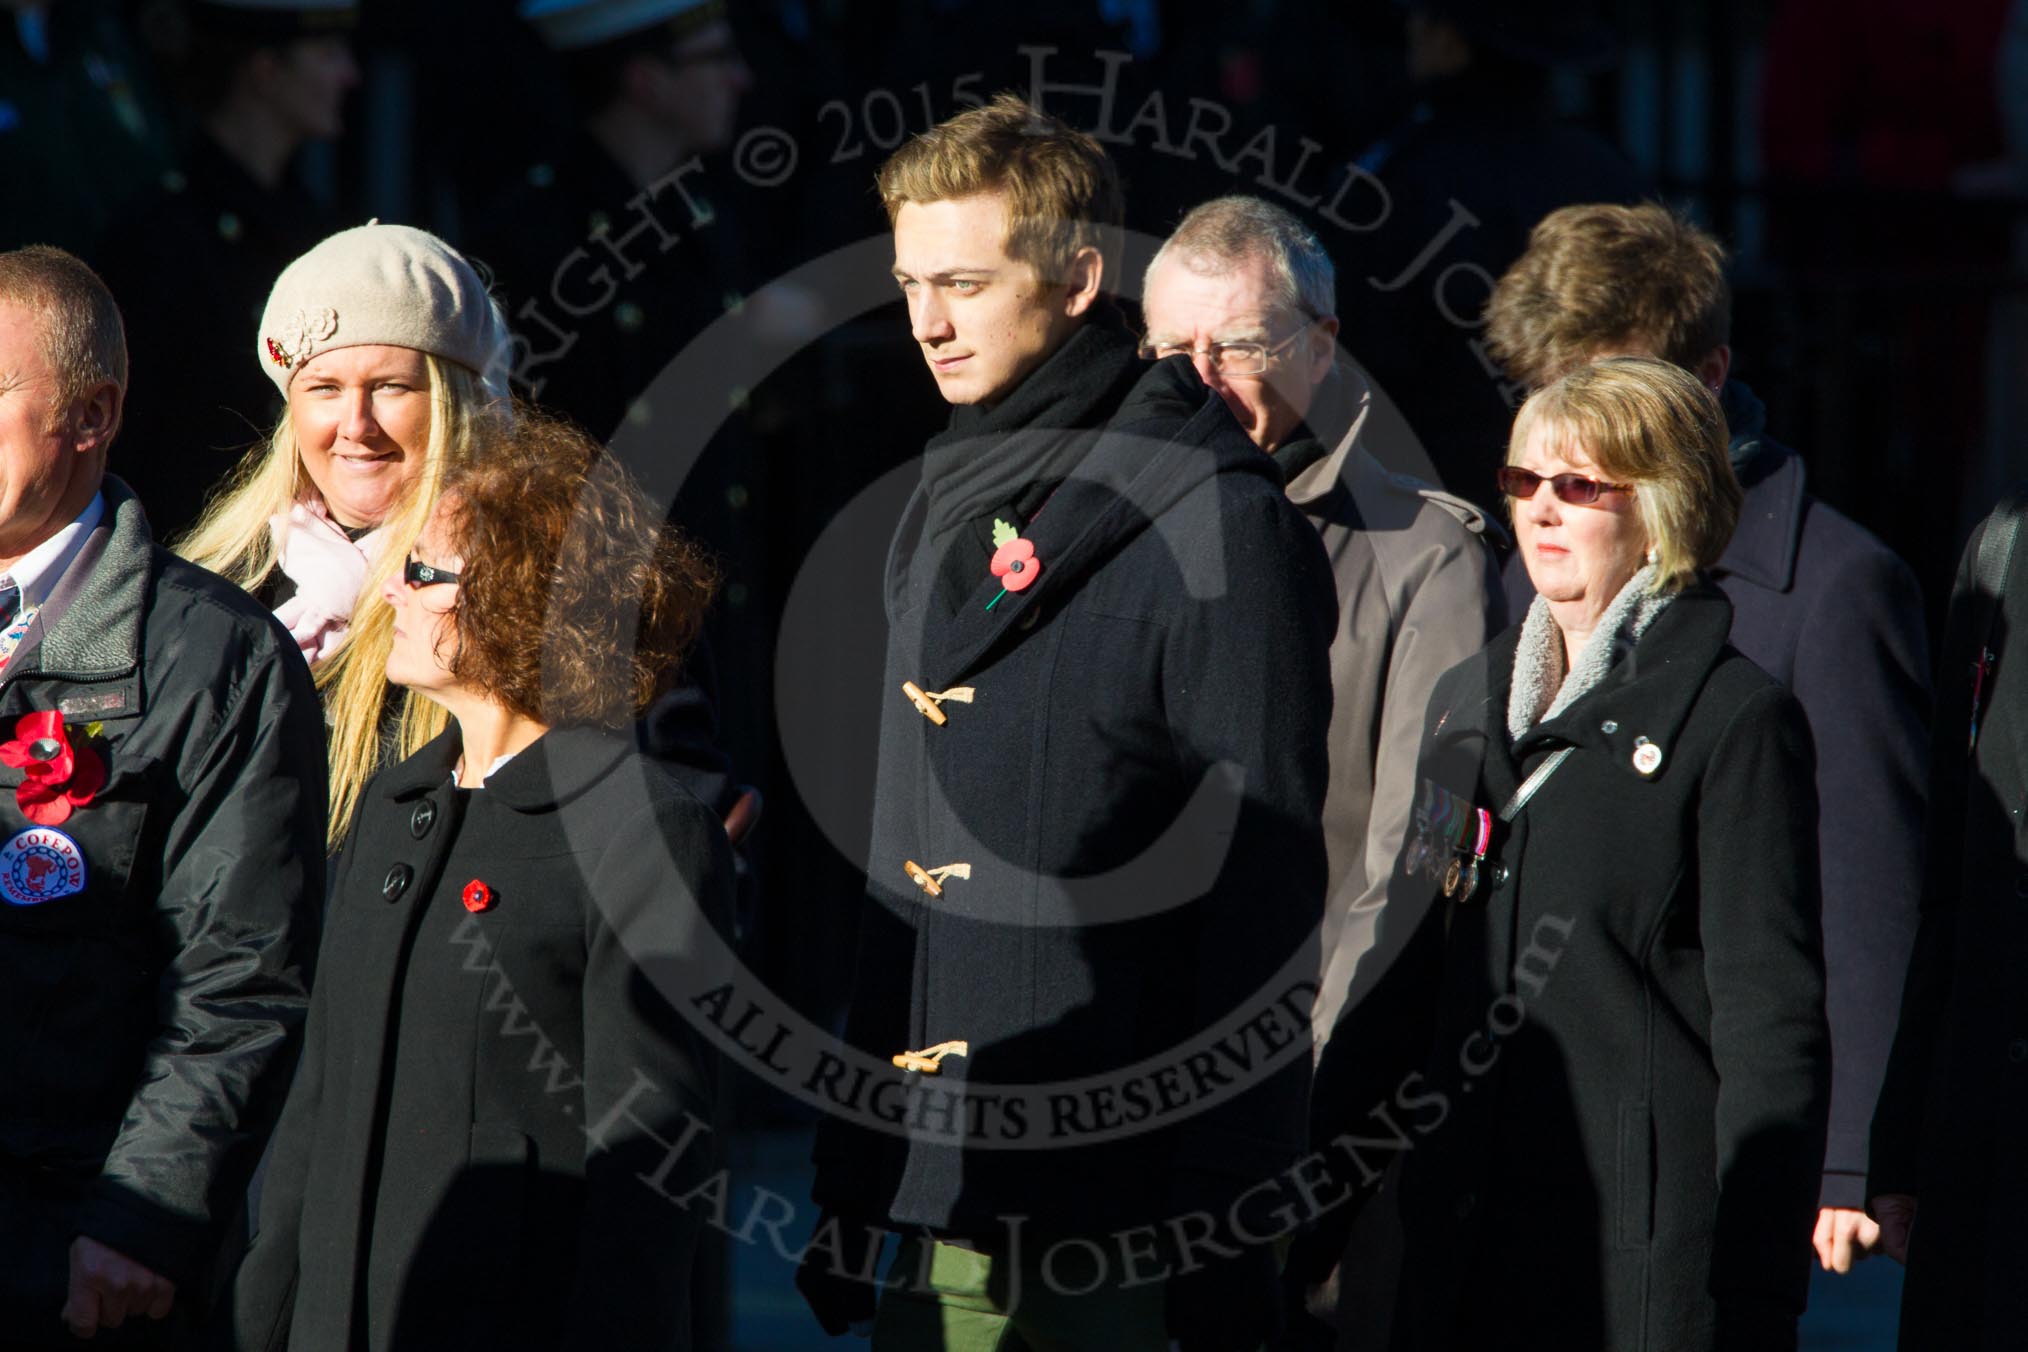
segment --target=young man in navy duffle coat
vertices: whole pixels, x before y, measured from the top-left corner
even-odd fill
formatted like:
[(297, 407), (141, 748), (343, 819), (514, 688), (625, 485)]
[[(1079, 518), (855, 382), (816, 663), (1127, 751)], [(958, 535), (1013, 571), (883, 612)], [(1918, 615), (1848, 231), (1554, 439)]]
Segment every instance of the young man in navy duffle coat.
[[(1102, 292), (1112, 273), (1120, 190), (1098, 143), (1006, 96), (915, 139), (880, 174), (913, 335), (954, 415), (924, 451), (923, 476), (896, 529), (884, 581), (889, 626), (874, 823), (846, 1041), (889, 1079), (819, 1128), (815, 1195), (826, 1215), (798, 1281), (827, 1329), (873, 1319), (876, 1348), (1043, 1345), (1255, 1348), (1278, 1319), (1273, 1239), (1290, 1225), (1272, 1199), (1304, 1147), (1308, 1035), (1326, 867), (1321, 831), (1335, 590), (1316, 533), (1285, 497), (1279, 475), (1183, 357), (1147, 366)], [(884, 1229), (908, 1235), (878, 1307), (852, 1251)]]

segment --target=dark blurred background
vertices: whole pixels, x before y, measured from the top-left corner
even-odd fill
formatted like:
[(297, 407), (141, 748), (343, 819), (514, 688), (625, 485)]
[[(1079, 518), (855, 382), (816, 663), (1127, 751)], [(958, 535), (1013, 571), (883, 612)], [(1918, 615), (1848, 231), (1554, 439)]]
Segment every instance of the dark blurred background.
[[(1253, 191), (1304, 211), (1337, 259), (1348, 349), (1399, 412), (1386, 454), (1484, 500), (1503, 439), (1507, 393), (1473, 346), (1484, 292), (1542, 212), (1568, 201), (1660, 194), (1717, 230), (1736, 257), (1735, 369), (1768, 403), (1771, 433), (1802, 450), (1816, 492), (1887, 540), (1923, 579), (1934, 629), (1966, 529), (2021, 469), (2028, 338), (2022, 225), (2028, 139), (2028, 7), (2005, 0), (1622, 0), (1589, 14), (1565, 4), (1395, 3), (882, 0), (746, 2), (625, 51), (559, 53), (504, 0), (367, 1), (331, 30), (259, 26), (183, 0), (0, 2), (0, 243), (61, 242), (102, 268), (128, 312), (134, 350), (131, 421), (114, 458), (169, 535), (277, 413), (254, 351), (259, 308), (279, 267), (327, 231), (374, 217), (425, 226), (466, 249), (493, 274), (543, 397), (624, 447), (652, 479), (664, 447), (712, 433), (674, 508), (725, 560), (727, 583), (711, 628), (723, 735), (740, 777), (766, 796), (744, 937), (752, 963), (782, 997), (827, 1020), (842, 990), (877, 700), (866, 665), (880, 538), (784, 631), (781, 619), (813, 541), (864, 488), (911, 459), (945, 416), (893, 302), (859, 314), (822, 275), (770, 285), (838, 249), (885, 235), (871, 176), (900, 138), (1004, 88), (1105, 137), (1124, 174), (1131, 229), (1159, 238), (1191, 204), (1226, 191)], [(644, 399), (658, 371), (703, 344), (742, 347), (763, 372)], [(819, 786), (782, 753), (784, 720), (827, 762)], [(753, 1097), (748, 1117), (794, 1115)]]

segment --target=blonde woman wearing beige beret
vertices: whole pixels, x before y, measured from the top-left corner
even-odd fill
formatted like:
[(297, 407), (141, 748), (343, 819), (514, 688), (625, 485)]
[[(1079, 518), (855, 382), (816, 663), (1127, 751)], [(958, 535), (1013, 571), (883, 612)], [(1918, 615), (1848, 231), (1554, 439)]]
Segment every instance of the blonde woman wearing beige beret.
[(433, 507), (444, 471), (484, 418), (506, 416), (507, 326), (474, 268), (442, 239), (410, 227), (372, 223), (332, 235), (284, 269), (266, 305), (253, 353), (288, 402), (280, 422), (221, 488), (177, 551), (267, 600), (310, 660), (330, 720), (330, 843), (342, 841), (364, 785), (377, 768), (409, 755), (441, 731), (444, 715), (435, 705), (389, 687), (384, 676), (393, 622), (380, 585), (403, 562)]

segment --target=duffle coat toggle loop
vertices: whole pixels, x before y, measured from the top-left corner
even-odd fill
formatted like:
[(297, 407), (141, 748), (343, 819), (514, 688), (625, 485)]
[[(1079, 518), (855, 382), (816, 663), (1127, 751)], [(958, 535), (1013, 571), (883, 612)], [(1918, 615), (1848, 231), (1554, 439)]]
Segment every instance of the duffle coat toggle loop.
[(971, 880), (971, 865), (963, 861), (927, 870), (912, 860), (904, 860), (904, 870), (914, 883), (931, 896), (936, 897), (942, 894), (941, 884), (948, 879)]
[(903, 1070), (932, 1075), (939, 1074), (942, 1060), (946, 1055), (969, 1056), (969, 1043), (964, 1040), (954, 1040), (937, 1044), (919, 1051), (905, 1051), (891, 1057), (892, 1063)]
[(966, 686), (956, 687), (939, 692), (926, 692), (912, 681), (904, 681), (902, 685), (903, 692), (917, 709), (936, 726), (946, 725), (947, 717), (938, 706), (944, 701), (948, 700), (966, 704), (972, 704), (975, 692), (973, 687)]

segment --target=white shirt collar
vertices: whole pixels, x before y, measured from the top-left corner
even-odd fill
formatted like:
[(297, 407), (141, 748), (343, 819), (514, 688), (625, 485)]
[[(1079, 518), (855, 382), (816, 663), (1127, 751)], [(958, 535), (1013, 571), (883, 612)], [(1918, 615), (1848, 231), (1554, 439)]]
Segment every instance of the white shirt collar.
[[(495, 758), (487, 768), (479, 784), (471, 787), (483, 789), (485, 785), (485, 781), (489, 779), (500, 769), (518, 755), (517, 751), (507, 753)], [(463, 787), (458, 784), (458, 777), (454, 766), (451, 780), (454, 787)]]
[(103, 517), (105, 505), (102, 493), (95, 495), (76, 519), (20, 559), (4, 574), (0, 574), (0, 587), (10, 583), (21, 592), (20, 606), (24, 609), (40, 606), (48, 597), (75, 561), (90, 533)]

